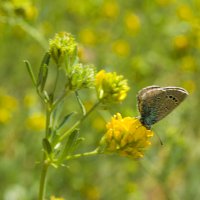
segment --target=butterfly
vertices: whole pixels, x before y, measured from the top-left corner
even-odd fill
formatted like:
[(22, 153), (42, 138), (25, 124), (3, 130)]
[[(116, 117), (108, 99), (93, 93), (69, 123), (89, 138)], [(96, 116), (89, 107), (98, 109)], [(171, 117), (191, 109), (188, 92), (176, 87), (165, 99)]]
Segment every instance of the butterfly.
[(148, 129), (151, 129), (151, 126), (165, 117), (170, 113), (188, 96), (188, 92), (184, 89), (180, 87), (168, 86), (170, 87), (163, 87), (152, 85), (154, 86), (149, 86), (144, 88), (138, 92), (137, 98), (138, 102), (138, 109), (140, 113), (141, 117), (140, 118), (141, 123)]

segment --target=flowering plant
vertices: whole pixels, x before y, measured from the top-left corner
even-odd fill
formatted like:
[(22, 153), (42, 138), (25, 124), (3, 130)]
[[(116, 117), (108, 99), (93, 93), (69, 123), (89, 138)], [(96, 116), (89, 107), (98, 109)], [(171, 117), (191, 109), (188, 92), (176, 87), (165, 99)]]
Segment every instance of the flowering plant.
[[(68, 160), (86, 156), (110, 153), (115, 153), (133, 158), (139, 158), (143, 156), (145, 148), (150, 145), (149, 137), (153, 136), (153, 132), (145, 128), (138, 119), (129, 117), (122, 118), (121, 114), (116, 114), (106, 126), (107, 130), (95, 150), (78, 154), (73, 154), (83, 140), (80, 136), (80, 126), (92, 111), (101, 104), (106, 105), (111, 105), (115, 103), (119, 103), (123, 101), (127, 95), (129, 88), (127, 81), (123, 76), (113, 72), (107, 72), (104, 70), (97, 72), (95, 66), (87, 64), (87, 65), (80, 63), (77, 51), (78, 47), (74, 38), (71, 34), (64, 32), (55, 35), (55, 37), (49, 41), (49, 49), (46, 53), (42, 61), (37, 78), (36, 77), (29, 62), (25, 61), (26, 66), (35, 88), (46, 110), (46, 124), (44, 137), (42, 141), (43, 147), (43, 159), (41, 162), (42, 168), (38, 200), (43, 200), (45, 196), (45, 189), (46, 177), (49, 166), (58, 167), (64, 165)], [(69, 121), (73, 116), (74, 112), (66, 114), (63, 118), (60, 114), (62, 111), (61, 105), (63, 105), (66, 98), (69, 98), (69, 93), (74, 93), (77, 99), (77, 101), (82, 111), (82, 116), (70, 127), (66, 129)], [(95, 87), (97, 96), (97, 102), (87, 111), (80, 97), (79, 91), (85, 89), (90, 89)], [(55, 80), (52, 87), (48, 87), (48, 82), (52, 75), (52, 70), (51, 61), (52, 59), (55, 66)], [(62, 78), (62, 84), (60, 82)]]

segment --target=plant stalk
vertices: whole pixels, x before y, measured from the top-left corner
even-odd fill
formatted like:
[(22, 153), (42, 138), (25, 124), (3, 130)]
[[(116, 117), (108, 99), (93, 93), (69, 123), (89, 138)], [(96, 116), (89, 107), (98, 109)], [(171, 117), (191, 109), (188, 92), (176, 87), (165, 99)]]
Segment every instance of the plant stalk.
[(47, 171), (49, 166), (48, 163), (45, 162), (45, 155), (44, 157), (42, 169), (40, 181), (40, 185), (39, 192), (38, 200), (44, 200), (45, 193), (46, 189), (46, 185)]

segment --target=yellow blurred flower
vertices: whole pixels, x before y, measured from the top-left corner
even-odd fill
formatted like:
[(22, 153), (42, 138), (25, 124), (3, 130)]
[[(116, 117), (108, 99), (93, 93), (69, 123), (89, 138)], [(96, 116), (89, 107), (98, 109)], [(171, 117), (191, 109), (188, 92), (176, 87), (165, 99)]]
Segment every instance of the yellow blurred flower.
[(183, 87), (191, 94), (194, 93), (197, 87), (197, 86), (194, 80), (188, 80), (183, 83)]
[(37, 98), (36, 94), (30, 93), (30, 92), (26, 94), (24, 98), (24, 104), (26, 107), (30, 107), (34, 106), (37, 102)]
[(84, 194), (86, 199), (89, 200), (100, 200), (100, 193), (97, 187), (89, 185), (90, 186), (86, 186), (83, 188), (83, 192)]
[(130, 47), (129, 43), (123, 40), (118, 40), (114, 42), (112, 46), (113, 52), (118, 55), (121, 56), (128, 56), (130, 52)]
[(98, 72), (96, 76), (95, 85), (97, 93), (98, 98), (104, 103), (119, 103), (125, 99), (127, 95), (128, 89), (129, 91), (129, 85), (128, 87), (127, 80), (121, 75), (117, 75), (115, 72), (111, 73), (107, 73), (103, 70), (102, 70)]
[(51, 196), (50, 199), (51, 200), (64, 200), (64, 198), (60, 197)]
[(174, 48), (177, 50), (186, 50), (184, 49), (188, 48), (189, 44), (189, 41), (187, 36), (185, 35), (177, 35), (173, 40)]
[(8, 109), (2, 108), (0, 108), (0, 123), (5, 124), (11, 119), (11, 113)]
[(124, 19), (126, 28), (127, 28), (128, 32), (132, 34), (136, 34), (140, 29), (141, 24), (140, 19), (138, 16), (131, 12), (130, 12), (126, 14)]
[(11, 119), (14, 112), (17, 108), (18, 106), (18, 102), (16, 98), (7, 94), (2, 88), (0, 91), (0, 123), (4, 123), (4, 124), (8, 122), (9, 122), (10, 118)]
[(27, 0), (12, 0), (12, 3), (15, 13), (20, 16), (24, 17), (24, 18), (29, 20), (33, 20), (37, 17), (38, 13), (38, 11), (36, 7), (35, 7), (31, 1)]
[(97, 39), (95, 34), (94, 31), (88, 28), (84, 29), (83, 28), (80, 32), (80, 39), (81, 43), (89, 45), (94, 45), (96, 43)]
[(107, 131), (104, 136), (101, 142), (101, 145), (105, 145), (105, 152), (116, 153), (117, 153), (123, 156), (128, 156), (132, 158), (140, 158), (144, 156), (144, 150), (152, 143), (148, 140), (153, 136), (153, 132), (150, 130), (146, 129), (137, 118), (128, 117), (122, 118), (121, 114), (118, 113), (112, 117), (111, 121), (107, 123)]
[(119, 12), (119, 6), (117, 2), (118, 1), (110, 0), (106, 0), (106, 2), (105, 0), (102, 8), (102, 12), (104, 15), (105, 16), (111, 18), (116, 18), (118, 16)]
[(189, 5), (185, 4), (180, 5), (177, 9), (177, 14), (180, 19), (184, 20), (188, 21), (186, 20), (191, 20), (193, 17), (193, 12)]
[(37, 112), (34, 113), (28, 117), (27, 122), (26, 122), (29, 129), (35, 130), (36, 131), (40, 131), (45, 129), (45, 115), (41, 113)]
[(197, 64), (195, 58), (196, 57), (190, 56), (186, 56), (182, 58), (181, 67), (181, 69), (185, 71), (189, 71), (194, 72), (197, 68)]
[(17, 99), (15, 97), (5, 94), (0, 94), (0, 106), (5, 108), (9, 110), (15, 110), (17, 108), (18, 104)]

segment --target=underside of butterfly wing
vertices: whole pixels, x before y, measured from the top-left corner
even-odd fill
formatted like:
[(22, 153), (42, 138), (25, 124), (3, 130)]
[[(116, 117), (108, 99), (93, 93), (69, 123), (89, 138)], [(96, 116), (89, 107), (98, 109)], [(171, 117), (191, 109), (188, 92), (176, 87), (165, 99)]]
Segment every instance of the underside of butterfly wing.
[(140, 121), (148, 128), (150, 129), (151, 125), (152, 125), (164, 118), (166, 116), (173, 110), (185, 99), (188, 94), (187, 91), (182, 88), (176, 87), (162, 87), (164, 88), (157, 86), (151, 86), (141, 90), (138, 94), (138, 108), (141, 115)]

